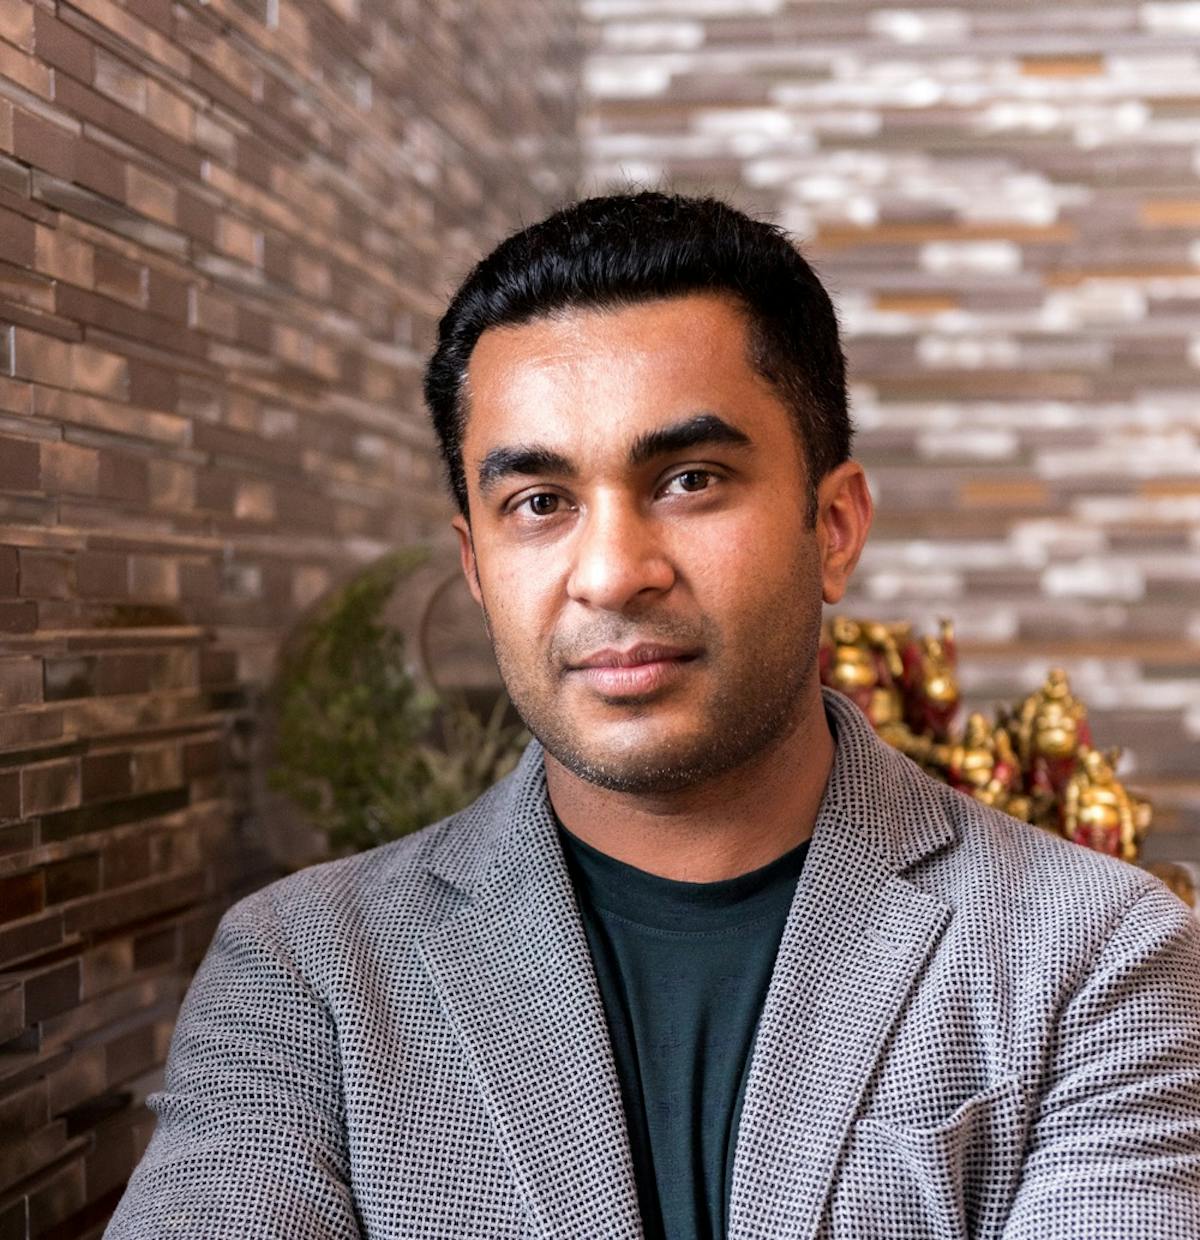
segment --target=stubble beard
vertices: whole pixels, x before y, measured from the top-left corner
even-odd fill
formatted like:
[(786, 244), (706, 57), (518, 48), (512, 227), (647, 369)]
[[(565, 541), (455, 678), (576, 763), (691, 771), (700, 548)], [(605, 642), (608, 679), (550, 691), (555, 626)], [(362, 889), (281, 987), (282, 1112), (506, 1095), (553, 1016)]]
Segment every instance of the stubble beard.
[[(716, 780), (760, 756), (785, 740), (801, 721), (816, 672), (821, 619), (821, 600), (794, 586), (782, 607), (777, 596), (760, 611), (750, 629), (760, 640), (742, 639), (738, 650), (727, 650), (709, 625), (704, 626), (704, 659), (718, 669), (717, 684), (701, 711), (697, 727), (688, 734), (640, 744), (619, 752), (602, 753), (590, 746), (556, 699), (564, 674), (555, 663), (547, 673), (548, 690), (531, 681), (497, 641), (485, 606), (484, 619), (500, 673), (514, 708), (546, 752), (577, 777), (605, 790), (636, 795), (664, 794)], [(630, 712), (631, 726), (653, 715), (655, 703), (630, 704), (619, 707)], [(672, 635), (657, 628), (653, 638), (671, 642)]]

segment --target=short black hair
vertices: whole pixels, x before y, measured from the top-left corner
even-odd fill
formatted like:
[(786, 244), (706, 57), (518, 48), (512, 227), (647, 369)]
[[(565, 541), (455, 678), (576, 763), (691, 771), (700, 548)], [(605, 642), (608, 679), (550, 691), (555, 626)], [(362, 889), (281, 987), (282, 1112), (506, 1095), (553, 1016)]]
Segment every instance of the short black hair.
[(783, 228), (753, 218), (717, 199), (644, 191), (589, 198), (567, 206), (508, 237), (468, 273), (439, 323), (437, 345), (426, 370), (424, 389), (451, 488), (462, 515), (470, 516), (462, 447), (466, 414), (463, 392), (469, 358), (480, 336), (488, 328), (525, 323), (569, 308), (616, 309), (641, 302), (700, 292), (726, 293), (738, 301), (748, 316), (752, 365), (773, 385), (794, 415), (808, 467), (809, 521), (815, 521), (817, 481), (849, 457), (853, 429), (848, 409), (845, 365), (834, 308), (823, 285)]

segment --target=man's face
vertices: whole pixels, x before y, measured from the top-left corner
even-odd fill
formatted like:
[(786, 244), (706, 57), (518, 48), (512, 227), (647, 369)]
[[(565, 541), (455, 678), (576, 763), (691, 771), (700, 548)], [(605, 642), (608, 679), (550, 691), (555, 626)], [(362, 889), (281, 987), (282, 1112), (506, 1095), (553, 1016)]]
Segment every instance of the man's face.
[(612, 310), (581, 310), (483, 333), (469, 361), (464, 452), (471, 522), (456, 519), (468, 582), (481, 603), (502, 678), (519, 713), (550, 755), (578, 776), (609, 789), (643, 794), (673, 790), (729, 771), (789, 734), (816, 693), (816, 654), (823, 594), (840, 596), (841, 580), (823, 521), (807, 527), (804, 455), (787, 408), (747, 360), (747, 323), (734, 301), (699, 293)]

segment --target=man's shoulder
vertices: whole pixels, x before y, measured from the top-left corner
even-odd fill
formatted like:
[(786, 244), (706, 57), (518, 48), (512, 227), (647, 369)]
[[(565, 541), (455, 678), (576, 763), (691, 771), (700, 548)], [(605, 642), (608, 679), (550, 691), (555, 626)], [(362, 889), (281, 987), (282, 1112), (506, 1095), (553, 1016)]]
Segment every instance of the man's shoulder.
[(998, 883), (1015, 882), (1049, 888), (1059, 879), (1099, 890), (1108, 890), (1118, 896), (1132, 896), (1134, 892), (1156, 881), (1144, 871), (1120, 859), (1074, 843), (1055, 831), (1020, 820), (948, 788), (946, 795), (956, 803), (960, 817), (962, 856)]
[(956, 844), (924, 864), (925, 879), (961, 916), (1003, 939), (1010, 931), (1029, 946), (1039, 938), (1049, 947), (1071, 940), (1095, 945), (1109, 936), (1133, 906), (1146, 898), (1161, 908), (1162, 916), (1186, 922), (1191, 912), (1157, 878), (1137, 866), (1070, 841), (1056, 832), (1021, 821), (940, 784), (937, 797), (956, 825)]
[[(1154, 892), (1169, 896), (1166, 886), (1144, 870), (1065, 839), (1057, 832), (1022, 822), (938, 780), (879, 736), (857, 707), (837, 693), (826, 691), (825, 704), (837, 717), (840, 781), (834, 789), (835, 819), (846, 818), (858, 824), (865, 845), (920, 888), (950, 906), (959, 925), (1001, 926), (1020, 922), (1026, 930), (1044, 928), (1054, 938), (1056, 926), (1065, 925), (1068, 932), (1101, 933), (1140, 897)], [(830, 834), (840, 841), (847, 838), (838, 824)]]
[(464, 888), (453, 879), (485, 864), (511, 775), (489, 788), (473, 804), (404, 837), (346, 857), (313, 864), (270, 883), (241, 899), (225, 913), (224, 923), (250, 931), (255, 938), (275, 937), (303, 956), (308, 944), (325, 951), (339, 940), (350, 942), (380, 933), (411, 938), (463, 904)]

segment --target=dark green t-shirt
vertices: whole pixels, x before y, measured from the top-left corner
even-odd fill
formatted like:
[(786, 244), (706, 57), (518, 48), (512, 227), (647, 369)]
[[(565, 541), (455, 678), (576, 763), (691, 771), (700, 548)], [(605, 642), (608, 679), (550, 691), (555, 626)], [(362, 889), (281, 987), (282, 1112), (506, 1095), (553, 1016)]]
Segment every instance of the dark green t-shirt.
[(604, 1005), (623, 1098), (646, 1240), (724, 1240), (738, 1121), (755, 1032), (784, 925), (807, 850), (805, 842), (764, 867), (729, 880), (707, 883), (678, 882), (652, 875), (601, 853), (560, 826), (560, 838), (573, 883)]

